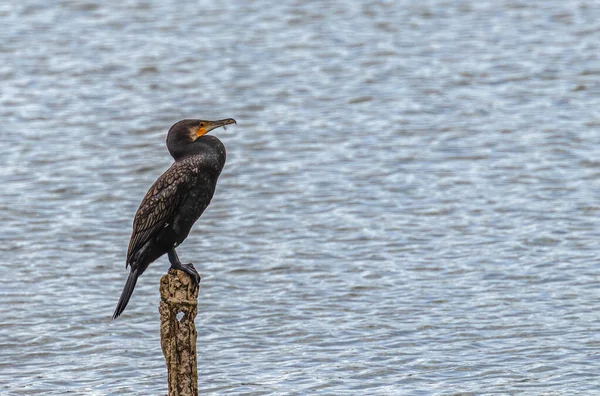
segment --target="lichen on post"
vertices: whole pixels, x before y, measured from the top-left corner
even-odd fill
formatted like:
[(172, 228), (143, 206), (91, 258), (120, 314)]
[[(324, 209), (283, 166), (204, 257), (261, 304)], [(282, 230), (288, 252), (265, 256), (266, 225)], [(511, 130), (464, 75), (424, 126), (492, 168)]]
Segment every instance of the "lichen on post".
[(199, 287), (195, 285), (190, 276), (181, 270), (170, 269), (168, 273), (161, 278), (160, 285), (161, 302), (159, 308), (161, 319), (161, 345), (166, 361), (168, 372), (168, 396), (198, 396), (197, 356), (196, 349), (197, 334), (194, 321), (197, 314), (197, 300)]

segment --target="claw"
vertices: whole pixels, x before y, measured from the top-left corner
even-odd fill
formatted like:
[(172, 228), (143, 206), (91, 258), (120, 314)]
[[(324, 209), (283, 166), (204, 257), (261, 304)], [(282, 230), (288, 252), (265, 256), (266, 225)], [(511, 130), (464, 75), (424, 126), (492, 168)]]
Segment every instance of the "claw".
[(182, 270), (188, 274), (192, 279), (195, 283), (197, 285), (199, 284), (201, 280), (200, 276), (195, 268), (192, 263), (187, 263), (189, 264), (183, 264), (182, 266)]
[(169, 256), (169, 260), (171, 263), (171, 268), (181, 270), (188, 274), (191, 278), (193, 282), (197, 285), (200, 283), (201, 278), (197, 271), (192, 263), (184, 264), (181, 263), (174, 248), (168, 251)]

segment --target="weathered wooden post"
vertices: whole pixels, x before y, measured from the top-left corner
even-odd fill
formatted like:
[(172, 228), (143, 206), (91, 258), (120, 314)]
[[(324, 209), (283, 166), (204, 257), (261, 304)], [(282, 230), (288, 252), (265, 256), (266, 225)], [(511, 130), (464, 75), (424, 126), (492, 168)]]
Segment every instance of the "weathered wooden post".
[(159, 308), (161, 319), (161, 345), (166, 361), (168, 372), (168, 396), (198, 396), (197, 355), (196, 346), (197, 334), (194, 321), (197, 314), (197, 301), (199, 288), (185, 272), (178, 270), (170, 269), (168, 273), (161, 278), (160, 285), (161, 302)]

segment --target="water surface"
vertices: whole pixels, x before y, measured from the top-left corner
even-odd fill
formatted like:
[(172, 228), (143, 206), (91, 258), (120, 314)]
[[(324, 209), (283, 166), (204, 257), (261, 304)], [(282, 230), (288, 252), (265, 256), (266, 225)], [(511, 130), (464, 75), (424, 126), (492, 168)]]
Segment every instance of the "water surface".
[(237, 119), (237, 127), (215, 132), (228, 148), (228, 160), (213, 201), (179, 251), (182, 261), (193, 261), (203, 276), (198, 319), (199, 383), (201, 394), (380, 394), (589, 394), (599, 388), (600, 335), (598, 268), (600, 165), (599, 5), (590, 1), (412, 1), (366, 2), (234, 1), (181, 4), (175, 1), (64, 1), (54, 4), (33, 0), (0, 4), (0, 246), (3, 269), (0, 284), (0, 393), (8, 395), (132, 395), (167, 394), (167, 376), (159, 341), (158, 284), (169, 263), (162, 257), (145, 272), (123, 317), (109, 321), (127, 275), (124, 262), (133, 216), (147, 188), (171, 163), (164, 144), (167, 129), (180, 118)]

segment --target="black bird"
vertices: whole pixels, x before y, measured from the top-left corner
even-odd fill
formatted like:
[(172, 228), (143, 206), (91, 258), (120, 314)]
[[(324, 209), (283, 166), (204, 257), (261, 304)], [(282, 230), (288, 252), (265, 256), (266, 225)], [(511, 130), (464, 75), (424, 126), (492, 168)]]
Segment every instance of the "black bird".
[(151, 263), (167, 252), (172, 268), (182, 270), (189, 274), (197, 284), (200, 280), (200, 276), (192, 264), (182, 264), (177, 255), (175, 248), (185, 240), (194, 224), (208, 206), (213, 196), (218, 178), (226, 161), (225, 147), (218, 138), (205, 134), (214, 129), (237, 123), (232, 118), (215, 121), (197, 120), (182, 120), (173, 125), (168, 132), (167, 147), (175, 161), (170, 168), (157, 179), (146, 194), (138, 209), (133, 222), (133, 230), (129, 245), (125, 267), (130, 266), (130, 272), (113, 316), (114, 320), (124, 311), (132, 294), (138, 278), (148, 267)]

